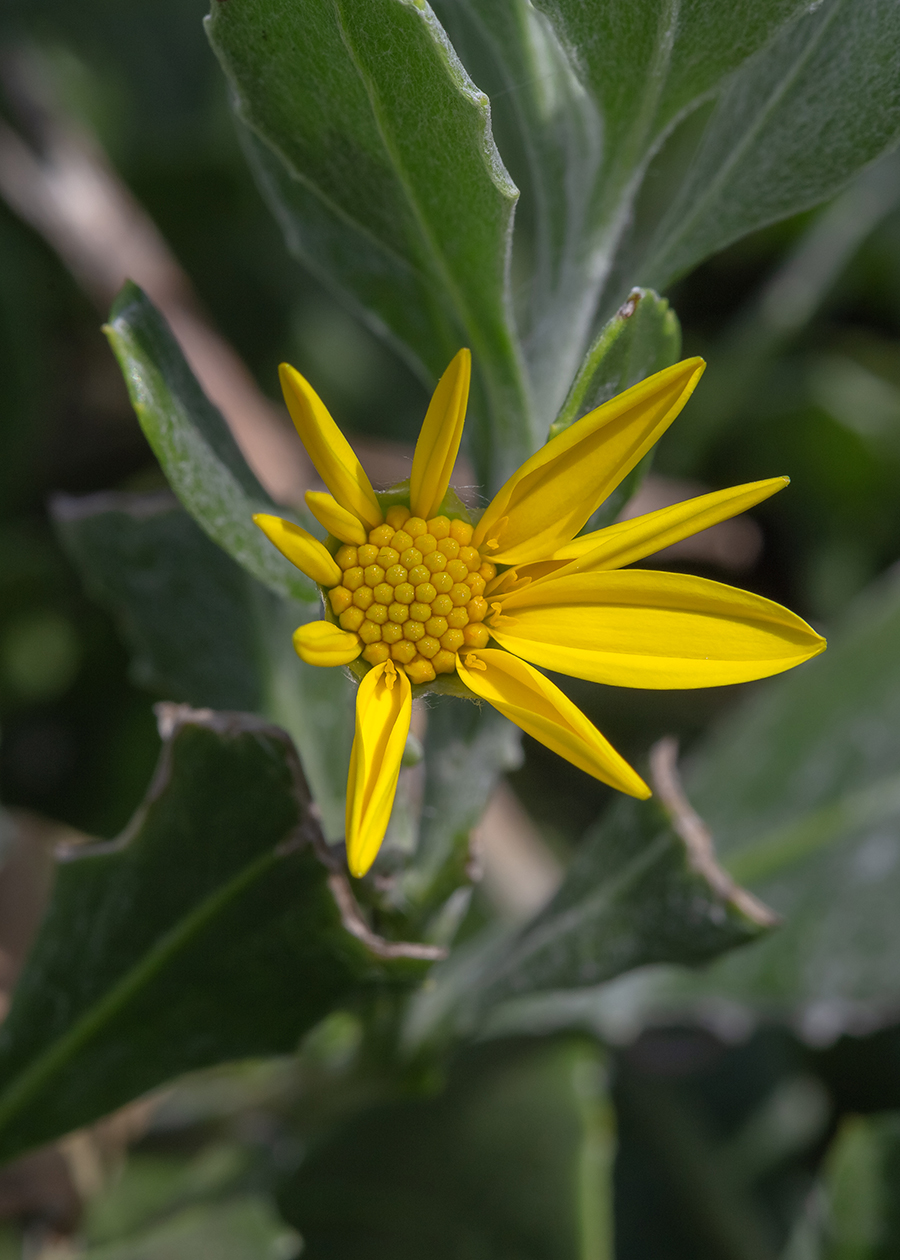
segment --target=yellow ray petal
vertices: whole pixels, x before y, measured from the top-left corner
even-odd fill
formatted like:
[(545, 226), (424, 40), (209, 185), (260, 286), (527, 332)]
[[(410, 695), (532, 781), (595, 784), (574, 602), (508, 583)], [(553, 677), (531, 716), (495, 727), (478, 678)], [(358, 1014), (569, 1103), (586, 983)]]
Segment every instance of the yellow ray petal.
[(790, 478), (776, 477), (707, 494), (639, 516), (577, 538), (561, 548), (548, 560), (518, 567), (519, 579), (529, 576), (534, 580), (554, 572), (557, 577), (571, 573), (624, 567), (711, 526), (749, 509), (787, 486)]
[(588, 414), (545, 445), (511, 477), (489, 505), (476, 528), (472, 543), (493, 561), (509, 565), (545, 559), (572, 539), (597, 507), (655, 443), (686, 403), (706, 365), (695, 357), (659, 372)]
[(370, 529), (382, 523), (383, 516), (370, 481), (350, 446), (319, 397), (303, 376), (288, 364), (280, 364), (279, 376), (287, 407), (299, 435), (314, 465), (328, 488), (341, 506), (358, 517)]
[(411, 718), (411, 687), (405, 672), (395, 670), (392, 660), (369, 670), (360, 684), (356, 706), (356, 727), (348, 779), (346, 813), (346, 842), (349, 869), (354, 876), (361, 877), (368, 871), (380, 848), (389, 820)]
[(264, 514), (254, 514), (253, 521), (269, 539), (293, 564), (314, 581), (325, 587), (331, 587), (340, 584), (342, 574), (339, 566), (321, 542), (296, 524), (276, 516)]
[(771, 601), (727, 585), (692, 576), (643, 570), (613, 570), (546, 578), (491, 602), (493, 612), (486, 621), (496, 642), (535, 664), (581, 678), (614, 685), (660, 689), (714, 686), (766, 677), (792, 667), (824, 650), (825, 640), (795, 614)]
[(293, 643), (298, 656), (307, 663), (319, 666), (339, 666), (348, 664), (357, 659), (364, 647), (358, 636), (324, 620), (306, 623), (294, 632)]
[(315, 518), (329, 533), (343, 542), (357, 546), (364, 545), (368, 539), (367, 531), (357, 516), (343, 508), (332, 495), (320, 492), (307, 491), (304, 497), (309, 510)]
[(461, 654), (458, 664), (459, 676), (473, 692), (491, 704), (528, 734), (587, 773), (618, 790), (645, 799), (651, 791), (637, 774), (562, 691), (535, 669), (508, 653), (491, 649)]
[(468, 349), (462, 349), (456, 355), (442, 376), (432, 397), (416, 446), (410, 481), (410, 504), (413, 515), (427, 520), (436, 513), (447, 491), (463, 431), (471, 374), (471, 356)]

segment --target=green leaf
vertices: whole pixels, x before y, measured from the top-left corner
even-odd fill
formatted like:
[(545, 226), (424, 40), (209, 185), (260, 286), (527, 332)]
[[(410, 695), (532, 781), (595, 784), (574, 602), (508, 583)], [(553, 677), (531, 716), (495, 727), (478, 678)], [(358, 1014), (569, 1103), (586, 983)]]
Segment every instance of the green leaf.
[(605, 325), (588, 351), (556, 420), (551, 427), (550, 436), (555, 436), (576, 421), (618, 394), (677, 361), (681, 346), (681, 332), (677, 317), (667, 301), (651, 290), (635, 289), (620, 309)]
[(443, 1036), (452, 1030), (502, 1032), (539, 1031), (556, 1023), (555, 990), (589, 989), (635, 968), (659, 961), (695, 965), (754, 939), (773, 924), (771, 913), (730, 881), (715, 861), (708, 836), (670, 781), (672, 744), (663, 742), (654, 753), (654, 798), (645, 803), (622, 797), (587, 836), (555, 897), (533, 920), (517, 930), (492, 929), (458, 951), (438, 969), (412, 1007), (406, 1034), (411, 1046)]
[(13, 1006), (0, 1035), (0, 1156), (6, 1158), (90, 1121), (183, 1071), (229, 1059), (290, 1051), (300, 1035), (333, 1009), (406, 964), (380, 963), (344, 927), (328, 884), (329, 872), (314, 850), (317, 833), (301, 768), (283, 731), (240, 715), (197, 713), (167, 707), (162, 715), (167, 741), (146, 801), (119, 840), (69, 851), (60, 866), (50, 908), (16, 991)]
[[(551, 438), (586, 414), (626, 389), (676, 362), (681, 350), (681, 331), (677, 317), (667, 301), (651, 290), (635, 289), (624, 304), (602, 329), (588, 351), (561, 410), (550, 430)], [(595, 530), (612, 523), (640, 486), (651, 467), (654, 452), (650, 451), (615, 489), (585, 525), (583, 532)]]
[(223, 1260), (291, 1260), (301, 1252), (302, 1242), (285, 1226), (267, 1196), (256, 1194), (245, 1194), (224, 1201), (188, 1207), (133, 1237), (82, 1251), (85, 1260), (195, 1260), (200, 1255)]
[(163, 698), (202, 707), (258, 712), (262, 704), (262, 687), (258, 669), (256, 633), (248, 598), (250, 577), (200, 530), (171, 495), (103, 494), (85, 497), (56, 496), (51, 506), (58, 533), (93, 597), (117, 617), (130, 654), (132, 680)]
[(281, 595), (309, 602), (316, 598), (315, 585), (279, 554), (251, 521), (257, 511), (285, 513), (274, 505), (245, 462), (220, 413), (205, 396), (163, 318), (139, 288), (129, 281), (114, 302), (106, 332), (124, 375), (135, 412), (175, 494), (204, 531), (260, 581)]
[(455, 1260), (461, 1257), (514, 1257), (529, 1260), (612, 1260), (611, 1171), (615, 1123), (607, 1097), (604, 1060), (595, 1043), (570, 1039), (564, 1042), (480, 1047), (455, 1063), (446, 1090), (436, 1098), (401, 1101), (378, 1107), (356, 1117), (312, 1150), (278, 1197), (282, 1212), (304, 1237), (304, 1257), (366, 1256), (368, 1260)]
[[(812, 206), (837, 193), (862, 167), (895, 145), (900, 133), (900, 98), (894, 54), (900, 32), (900, 13), (890, 0), (747, 0), (727, 6), (711, 0), (671, 3), (660, 0), (534, 0), (549, 33), (514, 0), (463, 0), (485, 32), (499, 73), (486, 66), (485, 79), (509, 94), (523, 138), (512, 150), (533, 178), (531, 185), (513, 161), (513, 173), (534, 198), (535, 238), (533, 281), (539, 306), (527, 328), (526, 345), (538, 396), (551, 405), (565, 394), (596, 317), (610, 314), (635, 282), (662, 289), (713, 252), (769, 223)], [(572, 93), (571, 78), (576, 78), (594, 113)], [(478, 42), (462, 34), (465, 55)], [(540, 72), (533, 70), (538, 48), (542, 50)]]
[[(900, 85), (896, 72), (895, 52), (900, 34), (900, 10), (884, 0), (826, 0), (820, 5), (791, 6), (805, 10), (796, 22), (786, 24), (765, 52), (750, 60), (723, 87), (700, 144), (678, 192), (658, 226), (639, 269), (643, 281), (661, 288), (714, 252), (756, 228), (819, 203), (839, 190), (859, 169), (896, 144), (900, 133)], [(732, 12), (720, 9), (719, 29), (724, 33), (731, 27)]]
[(433, 380), (463, 343), (471, 346), (476, 364), (475, 415), (481, 427), (477, 453), (484, 468), (492, 456), (491, 478), (502, 480), (533, 448), (527, 394), (508, 311), (506, 276), (513, 207), (518, 195), (493, 144), (488, 99), (471, 82), (430, 8), (417, 0), (312, 0), (298, 7), (269, 0), (234, 0), (213, 6), (208, 32), (233, 90), (237, 111), (247, 128), (249, 152), (262, 187), (285, 231), (290, 247), (316, 273), (351, 300), (381, 332), (398, 341)]
[(870, 1021), (894, 1012), (900, 992), (900, 922), (895, 911), (900, 893), (900, 744), (900, 582), (894, 573), (859, 601), (850, 619), (821, 658), (767, 686), (712, 735), (686, 775), (690, 797), (716, 833), (725, 866), (784, 916), (784, 924), (770, 939), (718, 964), (684, 996), (714, 995), (796, 1015), (810, 1037), (827, 1039), (859, 1020)]
[[(900, 580), (893, 572), (860, 600), (821, 658), (761, 687), (712, 732), (686, 766), (687, 796), (714, 832), (724, 867), (783, 917), (772, 935), (713, 963), (701, 976), (665, 971), (635, 979), (626, 998), (631, 1026), (664, 1016), (722, 1018), (726, 1027), (743, 1027), (760, 1015), (787, 1018), (813, 1043), (827, 1043), (840, 1035), (894, 1020), (900, 991), (900, 783)], [(601, 1025), (611, 1010), (602, 991), (594, 995), (595, 1021)]]
[(52, 505), (58, 531), (92, 595), (116, 617), (130, 653), (132, 676), (137, 684), (166, 699), (203, 707), (259, 712), (286, 729), (296, 742), (329, 841), (343, 837), (345, 789), (353, 731), (352, 689), (342, 670), (319, 669), (301, 662), (292, 648), (292, 632), (319, 612), (312, 606), (279, 598), (226, 555), (168, 495), (104, 494), (82, 498), (58, 497)]
[(888, 1112), (872, 1116), (848, 1116), (843, 1122), (828, 1154), (826, 1165), (825, 1190), (827, 1198), (826, 1243), (821, 1252), (822, 1260), (886, 1260), (900, 1248), (900, 1217), (896, 1192), (898, 1167), (900, 1163), (900, 1113)]

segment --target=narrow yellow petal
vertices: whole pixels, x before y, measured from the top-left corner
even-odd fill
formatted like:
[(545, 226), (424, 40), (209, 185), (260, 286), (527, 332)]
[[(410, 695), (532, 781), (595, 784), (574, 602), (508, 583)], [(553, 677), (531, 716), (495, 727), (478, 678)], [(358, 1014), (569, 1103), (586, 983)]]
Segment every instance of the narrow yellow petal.
[(518, 567), (519, 578), (529, 576), (534, 580), (554, 572), (557, 577), (572, 573), (624, 567), (711, 526), (749, 509), (787, 486), (790, 478), (776, 477), (707, 494), (640, 516), (576, 538), (561, 548), (548, 560)]
[(371, 483), (353, 451), (317, 394), (303, 376), (288, 364), (280, 364), (279, 375), (286, 403), (296, 429), (313, 463), (326, 485), (343, 508), (355, 515), (370, 529), (382, 523), (383, 516)]
[(355, 877), (361, 877), (367, 872), (378, 853), (389, 821), (411, 718), (411, 687), (405, 672), (395, 670), (392, 660), (369, 670), (360, 684), (356, 706), (356, 725), (347, 790), (346, 819), (346, 844), (349, 869)]
[(826, 641), (800, 618), (774, 602), (727, 585), (692, 576), (646, 570), (607, 570), (549, 578), (531, 583), (491, 602), (492, 611), (486, 622), (498, 644), (538, 665), (588, 680), (629, 687), (661, 689), (715, 686), (762, 678), (793, 667), (824, 650)]
[(637, 774), (563, 692), (539, 672), (509, 653), (490, 649), (460, 654), (458, 673), (470, 690), (491, 704), (528, 734), (585, 772), (620, 791), (644, 799), (650, 795), (650, 790)]
[(331, 587), (339, 584), (342, 576), (339, 566), (321, 542), (296, 524), (276, 516), (264, 514), (254, 514), (253, 521), (288, 560), (314, 581), (325, 587)]
[(357, 546), (364, 545), (368, 539), (367, 531), (357, 516), (343, 508), (332, 495), (320, 492), (308, 491), (304, 495), (307, 506), (314, 517), (329, 533), (343, 542)]
[(413, 515), (427, 520), (436, 513), (448, 489), (462, 434), (470, 385), (471, 357), (469, 349), (462, 349), (455, 356), (441, 378), (432, 397), (416, 446), (410, 481), (410, 504)]
[(706, 365), (695, 357), (661, 371), (602, 405), (552, 439), (511, 477), (489, 505), (476, 528), (472, 543), (493, 561), (511, 565), (545, 559), (573, 538), (600, 504), (655, 443), (685, 405)]
[(293, 637), (294, 648), (301, 659), (309, 664), (328, 667), (346, 665), (357, 659), (363, 649), (363, 645), (358, 636), (324, 620), (306, 623), (295, 631)]

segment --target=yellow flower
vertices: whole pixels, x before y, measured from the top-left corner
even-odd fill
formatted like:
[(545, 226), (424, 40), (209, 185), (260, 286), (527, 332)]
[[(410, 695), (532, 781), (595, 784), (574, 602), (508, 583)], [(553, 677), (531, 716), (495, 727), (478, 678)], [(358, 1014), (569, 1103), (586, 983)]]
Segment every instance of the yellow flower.
[(349, 869), (359, 878), (372, 866), (388, 824), (410, 720), (413, 687), (426, 692), (440, 676), (456, 676), (475, 697), (488, 701), (530, 735), (602, 782), (642, 799), (651, 794), (643, 781), (568, 698), (536, 666), (592, 681), (643, 688), (705, 687), (762, 678), (789, 668), (823, 651), (826, 642), (798, 616), (760, 596), (699, 577), (622, 567), (750, 507), (789, 484), (783, 476), (715, 492), (577, 537), (594, 511), (660, 437), (688, 400), (705, 366), (697, 357), (663, 370), (604, 404), (551, 440), (509, 479), (474, 525), (448, 487), (464, 424), (470, 377), (470, 354), (460, 350), (436, 388), (416, 447), (409, 484), (377, 496), (352, 450), (311, 386), (292, 367), (281, 365), (282, 386), (293, 422), (330, 494), (309, 492), (308, 508), (330, 534), (326, 545), (293, 523), (261, 514), (254, 518), (276, 547), (324, 589), (326, 619), (299, 627), (293, 639), (302, 660), (321, 666), (349, 665), (361, 674), (347, 795), (346, 838)]

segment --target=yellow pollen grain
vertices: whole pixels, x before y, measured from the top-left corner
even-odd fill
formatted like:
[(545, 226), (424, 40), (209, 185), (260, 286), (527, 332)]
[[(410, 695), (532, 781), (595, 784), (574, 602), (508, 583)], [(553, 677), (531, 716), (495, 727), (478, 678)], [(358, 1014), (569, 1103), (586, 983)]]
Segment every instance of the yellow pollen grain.
[(415, 590), (413, 585), (408, 581), (398, 585), (394, 591), (394, 598), (396, 602), (407, 605), (412, 603), (415, 597)]
[(339, 616), (339, 622), (342, 628), (349, 631), (354, 632), (358, 631), (362, 624), (365, 618), (364, 612), (357, 607), (352, 606)]
[(364, 567), (374, 563), (377, 559), (379, 548), (370, 544), (366, 544), (358, 548), (358, 564)]
[(389, 644), (393, 644), (399, 642), (402, 638), (402, 626), (394, 621), (390, 620), (381, 627), (381, 635), (382, 641)]
[(416, 649), (415, 644), (404, 639), (392, 645), (391, 650), (391, 659), (405, 665), (412, 661), (416, 654)]
[(417, 658), (410, 664), (405, 666), (405, 670), (410, 680), (414, 683), (422, 684), (433, 680), (435, 676), (435, 672), (430, 661), (422, 658)]
[(390, 649), (387, 644), (380, 642), (369, 644), (362, 653), (362, 658), (370, 664), (375, 665), (381, 664), (388, 660), (390, 655)]
[(358, 633), (360, 639), (367, 645), (380, 641), (382, 636), (381, 627), (374, 622), (366, 619), (359, 628)]
[(329, 593), (329, 601), (331, 605), (333, 613), (338, 616), (350, 606), (352, 602), (352, 593), (343, 586), (339, 586), (331, 589)]
[(354, 567), (358, 564), (358, 547), (347, 545), (340, 547), (335, 556), (336, 561), (341, 569), (344, 570)]
[(435, 573), (445, 568), (447, 564), (446, 557), (440, 552), (436, 550), (424, 556), (423, 564), (431, 573)]
[(379, 549), (390, 544), (395, 532), (394, 528), (388, 524), (383, 524), (372, 529), (369, 533), (369, 543)]
[(365, 611), (371, 605), (374, 600), (374, 592), (370, 586), (362, 585), (353, 594), (353, 605)]
[(394, 598), (394, 588), (386, 581), (376, 585), (374, 588), (374, 597), (377, 602), (383, 604), (390, 604)]
[(364, 584), (364, 572), (361, 566), (354, 566), (344, 572), (342, 586), (353, 593)]
[(408, 605), (398, 602), (394, 602), (389, 606), (388, 613), (389, 620), (397, 624), (402, 624), (407, 621), (409, 614), (409, 609)]
[(421, 518), (410, 516), (404, 523), (404, 531), (414, 539), (426, 534), (427, 530), (426, 522)]
[(403, 505), (394, 505), (387, 510), (386, 515), (386, 521), (394, 530), (400, 530), (411, 515), (409, 508)]
[(391, 541), (390, 546), (401, 553), (406, 550), (412, 547), (414, 541), (411, 535), (404, 530), (398, 530)]
[(428, 533), (438, 540), (442, 540), (450, 537), (451, 524), (450, 520), (445, 516), (438, 516), (427, 521)]

